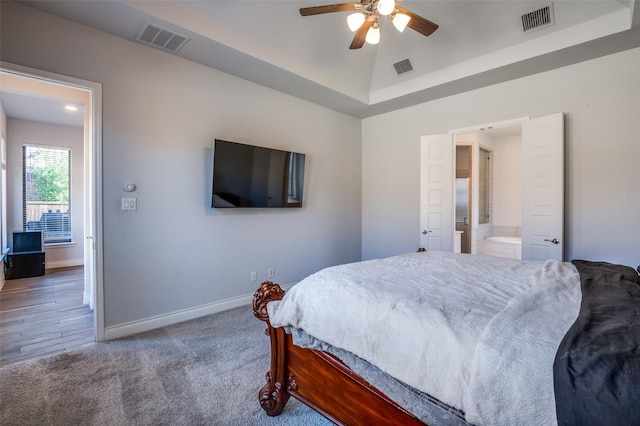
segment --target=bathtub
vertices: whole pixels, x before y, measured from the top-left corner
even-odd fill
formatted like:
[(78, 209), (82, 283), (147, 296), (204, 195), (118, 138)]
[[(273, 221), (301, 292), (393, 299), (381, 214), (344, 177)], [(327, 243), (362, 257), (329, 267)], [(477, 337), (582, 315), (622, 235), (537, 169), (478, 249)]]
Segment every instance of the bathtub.
[(491, 241), (493, 241), (503, 243), (516, 244), (520, 245), (521, 243), (521, 238), (519, 237), (499, 236), (490, 236), (492, 237), (487, 237), (486, 240)]
[(521, 259), (521, 237), (499, 236), (491, 236), (477, 242), (477, 254), (482, 255), (492, 256), (506, 258)]

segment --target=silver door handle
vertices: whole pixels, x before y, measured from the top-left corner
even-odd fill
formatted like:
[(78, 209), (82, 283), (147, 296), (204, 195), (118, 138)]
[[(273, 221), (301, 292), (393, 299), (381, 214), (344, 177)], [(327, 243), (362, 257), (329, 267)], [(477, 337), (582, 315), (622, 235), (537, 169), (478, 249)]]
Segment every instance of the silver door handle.
[(544, 239), (544, 241), (549, 242), (550, 242), (557, 245), (558, 243), (559, 245), (559, 240), (556, 238), (552, 238), (554, 239), (549, 240), (551, 239)]

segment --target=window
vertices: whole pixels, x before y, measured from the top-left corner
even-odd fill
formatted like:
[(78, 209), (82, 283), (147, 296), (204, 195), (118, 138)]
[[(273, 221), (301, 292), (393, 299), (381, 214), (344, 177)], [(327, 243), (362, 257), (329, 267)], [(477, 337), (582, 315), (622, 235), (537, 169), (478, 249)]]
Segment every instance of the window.
[(60, 148), (24, 145), (23, 150), (23, 226), (24, 230), (43, 230), (45, 244), (67, 243), (72, 241), (70, 209), (71, 159), (71, 150), (67, 148)]
[(297, 204), (301, 205), (302, 197), (304, 174), (305, 156), (306, 155), (292, 152), (287, 154), (288, 166), (288, 205), (293, 205)]

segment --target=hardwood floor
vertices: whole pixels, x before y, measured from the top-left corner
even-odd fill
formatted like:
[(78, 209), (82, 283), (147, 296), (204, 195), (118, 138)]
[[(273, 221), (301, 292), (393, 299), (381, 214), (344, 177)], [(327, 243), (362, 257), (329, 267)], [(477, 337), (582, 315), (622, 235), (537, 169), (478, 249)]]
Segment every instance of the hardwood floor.
[(84, 285), (84, 267), (71, 267), (46, 270), (45, 276), (7, 280), (0, 292), (0, 366), (17, 361), (61, 351), (94, 342), (93, 313), (88, 306), (82, 304)]

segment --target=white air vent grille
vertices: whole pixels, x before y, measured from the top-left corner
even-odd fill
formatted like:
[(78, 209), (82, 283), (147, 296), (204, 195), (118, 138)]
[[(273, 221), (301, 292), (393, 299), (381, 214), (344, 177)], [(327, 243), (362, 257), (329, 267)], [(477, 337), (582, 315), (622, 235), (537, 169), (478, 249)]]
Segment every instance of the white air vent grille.
[(406, 60), (403, 60), (393, 64), (396, 71), (397, 75), (401, 75), (408, 72), (413, 71), (413, 68), (411, 63), (409, 59), (404, 59)]
[(139, 33), (135, 39), (139, 41), (171, 52), (176, 53), (189, 41), (188, 37), (184, 36), (151, 24), (147, 24)]
[(552, 4), (537, 9), (521, 15), (522, 28), (523, 32), (527, 32), (550, 26), (554, 24), (554, 20), (553, 13)]

